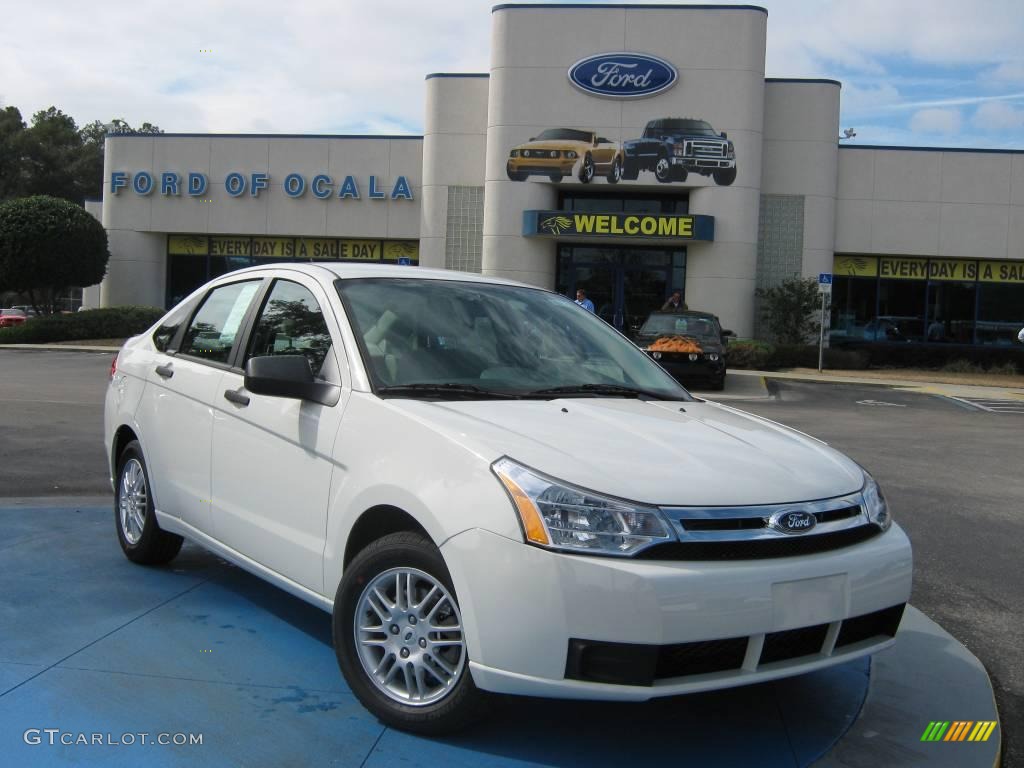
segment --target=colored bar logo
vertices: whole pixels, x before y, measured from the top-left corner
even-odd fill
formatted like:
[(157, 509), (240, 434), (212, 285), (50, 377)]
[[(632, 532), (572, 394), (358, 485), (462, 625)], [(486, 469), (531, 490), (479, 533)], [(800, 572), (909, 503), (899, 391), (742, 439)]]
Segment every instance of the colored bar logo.
[(935, 742), (939, 741), (956, 742), (968, 741), (981, 742), (988, 741), (996, 726), (996, 721), (931, 721), (920, 738), (922, 742)]

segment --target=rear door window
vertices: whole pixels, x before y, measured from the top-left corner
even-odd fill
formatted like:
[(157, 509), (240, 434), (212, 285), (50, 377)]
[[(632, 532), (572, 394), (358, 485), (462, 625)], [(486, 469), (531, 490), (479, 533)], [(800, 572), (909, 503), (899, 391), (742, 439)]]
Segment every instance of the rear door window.
[(223, 364), (227, 363), (243, 320), (250, 305), (261, 284), (262, 280), (253, 280), (221, 286), (212, 290), (205, 298), (199, 310), (192, 320), (182, 342), (180, 354), (186, 355), (208, 361)]

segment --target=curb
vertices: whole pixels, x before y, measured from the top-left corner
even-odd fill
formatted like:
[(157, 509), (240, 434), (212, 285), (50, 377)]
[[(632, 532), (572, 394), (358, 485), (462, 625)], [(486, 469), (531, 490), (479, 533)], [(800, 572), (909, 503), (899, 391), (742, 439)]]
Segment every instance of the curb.
[(997, 399), (1024, 400), (1024, 388), (1012, 386), (1001, 386), (994, 384), (961, 384), (945, 383), (923, 380), (890, 379), (863, 377), (818, 375), (809, 373), (800, 373), (745, 370), (730, 370), (729, 375), (758, 376), (769, 379), (831, 384), (849, 384), (900, 389), (913, 392), (951, 397), (964, 396)]
[(36, 344), (0, 344), (0, 349), (10, 350), (33, 351), (61, 351), (84, 352), (93, 352), (116, 353), (120, 351), (121, 347), (106, 346), (76, 345)]

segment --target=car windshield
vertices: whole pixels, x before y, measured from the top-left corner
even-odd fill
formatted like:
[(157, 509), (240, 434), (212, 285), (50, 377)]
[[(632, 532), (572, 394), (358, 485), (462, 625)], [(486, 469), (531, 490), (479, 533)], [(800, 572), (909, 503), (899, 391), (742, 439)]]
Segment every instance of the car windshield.
[(535, 141), (546, 141), (563, 140), (585, 142), (591, 142), (593, 138), (593, 134), (589, 132), (578, 130), (560, 128), (562, 129), (548, 129), (543, 131), (535, 137)]
[(478, 282), (408, 278), (339, 279), (336, 284), (356, 336), (361, 342), (363, 358), (377, 392), (414, 394), (417, 390), (430, 397), (545, 396), (545, 390), (560, 389), (559, 396), (635, 395), (670, 400), (691, 400), (687, 392), (670, 376), (600, 318), (566, 298), (540, 289)]
[(660, 121), (646, 130), (649, 135), (662, 135), (672, 133), (681, 133), (713, 136), (718, 137), (718, 135), (710, 124), (705, 121), (689, 119), (672, 119)]
[(704, 340), (720, 340), (720, 331), (717, 323), (713, 318), (673, 314), (655, 314), (648, 317), (639, 332), (639, 336), (647, 337), (671, 335), (677, 335), (688, 336)]

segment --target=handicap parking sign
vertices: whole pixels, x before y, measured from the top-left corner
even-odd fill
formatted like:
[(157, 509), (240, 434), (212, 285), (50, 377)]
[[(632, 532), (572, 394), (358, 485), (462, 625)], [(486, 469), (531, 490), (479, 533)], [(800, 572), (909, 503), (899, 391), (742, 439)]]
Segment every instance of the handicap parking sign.
[(411, 265), (411, 257), (398, 257), (398, 265), (407, 266)]

